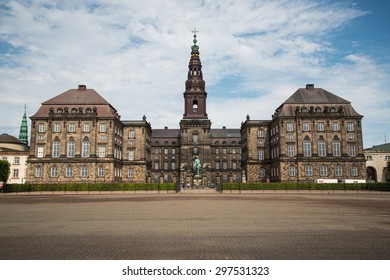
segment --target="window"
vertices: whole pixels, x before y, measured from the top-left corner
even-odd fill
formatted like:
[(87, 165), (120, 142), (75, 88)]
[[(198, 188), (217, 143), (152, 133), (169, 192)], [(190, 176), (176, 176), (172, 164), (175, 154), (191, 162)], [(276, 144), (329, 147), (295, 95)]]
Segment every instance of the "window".
[(289, 166), (288, 169), (288, 176), (291, 177), (295, 177), (296, 175), (296, 167), (294, 166)]
[(61, 130), (61, 124), (59, 123), (54, 123), (53, 128), (53, 132), (60, 132)]
[(338, 176), (339, 177), (343, 175), (343, 169), (341, 165), (336, 165), (335, 170), (335, 176)]
[(81, 167), (80, 174), (81, 177), (88, 177), (88, 167), (84, 165), (84, 166)]
[(163, 170), (168, 170), (169, 168), (169, 163), (168, 162), (164, 162), (163, 168), (165, 169)]
[(220, 152), (219, 148), (216, 148), (215, 151), (216, 154), (219, 154)]
[(19, 170), (17, 169), (13, 169), (13, 178), (18, 178), (19, 176)]
[(134, 139), (135, 137), (135, 130), (130, 130), (129, 133), (129, 138), (130, 138)]
[(223, 154), (227, 154), (227, 149), (225, 148), (223, 148), (222, 151)]
[(52, 153), (52, 157), (55, 158), (59, 158), (60, 156), (60, 141), (56, 140), (54, 141), (53, 142)]
[(291, 132), (294, 131), (294, 124), (289, 122), (288, 124), (287, 122), (287, 132)]
[(72, 123), (69, 123), (68, 130), (70, 132), (75, 132), (76, 130), (76, 124), (74, 122), (70, 122)]
[(167, 148), (164, 149), (164, 154), (167, 155), (169, 154), (169, 149)]
[(327, 156), (326, 155), (326, 144), (325, 140), (321, 139), (318, 142), (318, 156), (323, 157)]
[(68, 142), (67, 157), (69, 158), (73, 158), (75, 155), (75, 141), (71, 140)]
[(332, 131), (339, 131), (339, 123), (337, 122), (333, 122), (332, 125)]
[(324, 122), (318, 122), (317, 125), (317, 130), (320, 131), (325, 131), (325, 126)]
[(351, 157), (355, 157), (356, 155), (356, 146), (354, 145), (349, 145), (349, 156)]
[(309, 177), (313, 176), (313, 167), (310, 165), (306, 165), (305, 168), (305, 175)]
[(192, 135), (192, 141), (194, 142), (198, 142), (199, 140), (199, 135), (195, 133)]
[(158, 155), (160, 151), (159, 148), (155, 148), (155, 150), (154, 150), (156, 155)]
[(215, 165), (216, 163), (215, 167), (218, 171), (220, 168), (220, 162), (216, 162)]
[(332, 141), (333, 155), (334, 157), (338, 156), (341, 156), (340, 140), (336, 139)]
[(41, 123), (39, 124), (38, 125), (38, 132), (42, 133), (45, 132), (45, 124)]
[(287, 153), (288, 157), (293, 157), (295, 156), (294, 149), (294, 145), (288, 145), (287, 148)]
[(35, 177), (42, 177), (42, 168), (43, 167), (39, 166), (37, 168), (36, 166), (35, 173)]
[(258, 136), (257, 134), (258, 138), (264, 137), (264, 133), (263, 129), (259, 129), (257, 132)]
[(174, 148), (171, 149), (171, 154), (174, 155), (176, 154), (176, 149)]
[(193, 154), (196, 155), (198, 154), (198, 149), (199, 148), (195, 147), (193, 149)]
[(347, 131), (354, 131), (354, 123), (352, 122), (347, 122)]
[(37, 157), (39, 158), (43, 158), (44, 154), (44, 147), (42, 146), (38, 146), (37, 149)]
[(88, 140), (84, 140), (82, 143), (82, 157), (89, 157), (90, 155), (90, 142)]
[(107, 123), (100, 123), (99, 126), (99, 132), (103, 132), (103, 133), (107, 131), (106, 124)]
[(259, 175), (262, 179), (263, 178), (265, 177), (265, 169), (264, 168), (260, 168)]
[(159, 162), (154, 162), (154, 169), (157, 170), (159, 169)]
[(173, 162), (171, 164), (171, 169), (176, 169), (176, 164), (177, 163)]
[(258, 151), (258, 159), (260, 160), (264, 160), (264, 151), (265, 150), (261, 149), (259, 150)]
[(18, 165), (20, 164), (20, 157), (14, 157), (14, 159), (13, 164)]
[(303, 131), (310, 131), (310, 122), (303, 122)]
[(105, 171), (104, 166), (99, 166), (98, 169), (98, 177), (104, 177), (105, 175)]
[(69, 165), (69, 166), (66, 167), (66, 177), (73, 177), (73, 167)]
[(320, 176), (328, 176), (328, 171), (327, 166), (323, 165), (321, 165), (320, 168)]
[(311, 141), (307, 139), (306, 138), (303, 142), (303, 155), (306, 157), (308, 157), (312, 155)]
[(354, 177), (358, 176), (358, 170), (357, 166), (352, 166), (351, 169), (351, 176), (355, 176)]
[(58, 177), (58, 170), (57, 166), (52, 166), (50, 170), (50, 173), (51, 177)]
[(198, 108), (197, 100), (194, 100), (193, 103), (193, 112), (197, 112)]
[(104, 146), (99, 146), (98, 149), (99, 153), (98, 155), (101, 159), (102, 158), (106, 156), (106, 147)]
[(232, 148), (231, 151), (232, 154), (236, 154), (236, 149), (234, 148)]
[(128, 169), (128, 178), (133, 178), (134, 176), (134, 170), (132, 169)]
[(83, 132), (90, 132), (90, 123), (83, 123)]
[(293, 140), (294, 139), (294, 135), (290, 133), (290, 134), (287, 135), (288, 140)]
[(237, 169), (237, 163), (236, 162), (232, 162), (232, 169), (235, 169), (233, 170)]
[(355, 134), (353, 133), (349, 133), (348, 136), (349, 141), (350, 140), (354, 140), (355, 138)]
[(226, 161), (223, 161), (223, 168), (225, 171), (228, 167), (228, 165)]

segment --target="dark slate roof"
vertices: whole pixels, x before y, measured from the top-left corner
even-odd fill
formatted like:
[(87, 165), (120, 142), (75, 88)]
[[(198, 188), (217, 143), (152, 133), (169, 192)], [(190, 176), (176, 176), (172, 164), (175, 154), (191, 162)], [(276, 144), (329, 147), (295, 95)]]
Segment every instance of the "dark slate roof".
[(228, 129), (222, 128), (224, 129), (211, 129), (210, 131), (212, 139), (213, 138), (241, 138), (240, 129)]
[(77, 109), (82, 108), (84, 112), (88, 108), (92, 110), (95, 106), (98, 117), (115, 117), (117, 113), (116, 109), (94, 90), (92, 89), (88, 89), (87, 90), (85, 86), (80, 89), (71, 89), (52, 98), (42, 103), (42, 105), (37, 112), (30, 118), (44, 118), (48, 116), (50, 108), (54, 108), (53, 109), (55, 113), (59, 108), (63, 109), (67, 107), (70, 114), (72, 107)]
[(180, 129), (154, 129), (153, 128), (151, 137), (154, 138), (179, 138), (180, 136)]
[(19, 144), (24, 145), (24, 143), (23, 143), (17, 138), (8, 134), (1, 134), (0, 137), (0, 143), (6, 143)]
[(93, 89), (71, 89), (54, 97), (42, 103), (42, 105), (111, 105)]
[(307, 88), (300, 88), (283, 103), (285, 104), (350, 104), (350, 102), (332, 93), (321, 88), (305, 89)]
[(372, 147), (364, 150), (379, 152), (390, 152), (390, 143), (385, 143), (387, 144), (375, 145)]
[(346, 116), (362, 117), (352, 106), (350, 102), (332, 93), (321, 88), (314, 88), (314, 86), (310, 89), (300, 88), (293, 94), (282, 104), (276, 109), (276, 114), (272, 117), (281, 116), (289, 116), (287, 117), (295, 116), (295, 112), (298, 106), (307, 108), (314, 107), (319, 107), (323, 110), (325, 106), (332, 107), (334, 106), (337, 110), (342, 106), (343, 111)]

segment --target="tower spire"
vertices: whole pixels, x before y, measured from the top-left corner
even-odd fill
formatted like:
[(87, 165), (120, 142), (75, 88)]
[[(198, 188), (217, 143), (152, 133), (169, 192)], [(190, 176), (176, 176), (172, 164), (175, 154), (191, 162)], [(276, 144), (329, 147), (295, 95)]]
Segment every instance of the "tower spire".
[(20, 129), (19, 140), (25, 144), (27, 147), (28, 143), (28, 127), (27, 122), (26, 109), (26, 105), (25, 103), (24, 113), (21, 124)]
[(202, 66), (199, 55), (199, 47), (197, 44), (197, 35), (198, 31), (195, 27), (192, 31), (193, 35), (193, 44), (191, 47), (191, 55), (188, 67), (189, 67), (187, 78), (185, 85), (185, 90), (184, 94), (185, 102), (185, 107), (184, 118), (195, 119), (207, 119), (206, 107), (206, 103), (207, 93), (205, 90), (205, 82), (203, 79)]

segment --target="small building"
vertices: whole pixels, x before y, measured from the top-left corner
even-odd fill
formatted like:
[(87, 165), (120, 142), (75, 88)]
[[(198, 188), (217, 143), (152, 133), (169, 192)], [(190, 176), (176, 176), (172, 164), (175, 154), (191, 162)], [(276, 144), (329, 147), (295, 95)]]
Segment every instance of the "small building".
[(29, 147), (20, 140), (13, 136), (6, 134), (0, 134), (0, 159), (7, 160), (10, 164), (10, 175), (7, 184), (22, 184), (26, 182), (27, 166), (27, 158), (29, 154)]
[(366, 160), (366, 166), (367, 180), (377, 182), (389, 182), (390, 180), (389, 167), (388, 167), (390, 160), (390, 143), (385, 143), (387, 144), (375, 145), (370, 148), (364, 149), (364, 153)]

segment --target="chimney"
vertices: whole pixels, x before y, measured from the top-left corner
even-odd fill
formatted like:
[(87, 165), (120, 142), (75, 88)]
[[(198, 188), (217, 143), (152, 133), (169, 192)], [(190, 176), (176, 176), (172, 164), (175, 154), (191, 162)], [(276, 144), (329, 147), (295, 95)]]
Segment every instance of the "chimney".
[(166, 126), (163, 128), (166, 130), (169, 128)]
[(314, 90), (314, 84), (306, 84), (306, 90)]
[(226, 126), (223, 126), (222, 129), (226, 129)]
[(86, 90), (86, 85), (78, 85), (78, 90), (81, 91)]

